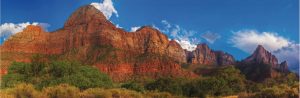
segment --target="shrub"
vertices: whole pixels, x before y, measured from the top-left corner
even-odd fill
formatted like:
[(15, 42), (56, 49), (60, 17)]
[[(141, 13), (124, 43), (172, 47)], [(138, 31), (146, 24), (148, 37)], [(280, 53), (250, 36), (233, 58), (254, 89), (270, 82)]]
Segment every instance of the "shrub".
[(115, 98), (121, 98), (119, 97), (124, 98), (143, 98), (142, 94), (135, 91), (128, 90), (124, 89), (109, 89), (108, 91), (112, 93), (112, 97)]
[(209, 95), (218, 96), (223, 95), (227, 95), (233, 92), (232, 91), (226, 84), (226, 81), (222, 79), (214, 78), (208, 78), (206, 79), (201, 79), (195, 80), (185, 86), (186, 88), (184, 95), (194, 97), (205, 97)]
[(48, 87), (43, 89), (42, 92), (50, 98), (80, 98), (79, 94), (80, 92), (81, 91), (77, 88), (73, 86), (71, 86), (67, 84), (62, 84), (52, 87)]
[(15, 73), (11, 73), (7, 74), (3, 76), (2, 75), (1, 88), (13, 87), (17, 84), (21, 83), (25, 81), (25, 76), (21, 74)]
[(145, 96), (152, 98), (175, 98), (175, 96), (173, 96), (169, 93), (165, 92), (147, 92), (146, 94), (145, 92)]
[(176, 78), (178, 79), (167, 77), (162, 77), (164, 78), (160, 78), (153, 82), (151, 82), (147, 84), (146, 84), (145, 88), (148, 90), (157, 90), (163, 92), (167, 92), (178, 95), (182, 95), (183, 94), (183, 90), (182, 88), (184, 84), (185, 84), (184, 79)]
[(80, 96), (82, 97), (80, 98), (111, 98), (112, 97), (112, 93), (104, 89), (100, 88), (91, 88), (87, 89), (82, 92), (81, 92)]
[(212, 76), (213, 77), (215, 77), (220, 80), (224, 80), (225, 81), (227, 86), (229, 87), (232, 92), (232, 94), (235, 94), (241, 92), (245, 90), (246, 85), (245, 81), (246, 82), (245, 76), (240, 73), (240, 70), (239, 70), (232, 66), (227, 66), (229, 67), (225, 67), (217, 69)]
[(140, 92), (144, 92), (145, 89), (144, 88), (142, 85), (134, 82), (127, 82), (129, 83), (125, 83), (120, 86), (123, 88), (124, 88), (137, 91)]
[(299, 90), (297, 85), (297, 87), (291, 86), (291, 87), (285, 84), (281, 84), (283, 85), (278, 85), (266, 88), (265, 88), (260, 92), (258, 92), (255, 96), (255, 97), (266, 98), (298, 98), (299, 96)]
[(30, 63), (22, 63), (14, 62), (10, 67), (7, 74), (3, 76), (3, 81), (1, 82), (2, 88), (11, 87), (22, 82), (33, 84), (38, 88), (40, 89), (44, 87), (57, 85), (63, 83), (67, 83), (75, 86), (81, 88), (79, 89), (84, 89), (98, 87), (102, 87), (107, 88), (112, 87), (112, 81), (109, 76), (105, 75), (107, 74), (102, 73), (97, 69), (93, 67), (84, 65), (81, 64), (76, 62), (62, 61), (53, 61), (49, 63), (45, 62), (42, 62), (36, 58), (35, 58), (34, 62)]
[(4, 95), (10, 97), (12, 96), (16, 98), (43, 98), (47, 97), (45, 96), (38, 91), (36, 91), (34, 87), (32, 87), (34, 86), (30, 84), (26, 84), (22, 83), (17, 85), (13, 88), (5, 89), (5, 91), (0, 91), (3, 92)]

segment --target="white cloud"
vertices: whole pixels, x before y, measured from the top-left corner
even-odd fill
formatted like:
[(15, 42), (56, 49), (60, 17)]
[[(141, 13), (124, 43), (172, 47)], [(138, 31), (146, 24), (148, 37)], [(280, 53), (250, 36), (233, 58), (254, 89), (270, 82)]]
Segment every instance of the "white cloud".
[(262, 45), (269, 51), (274, 51), (284, 47), (288, 47), (287, 46), (292, 43), (287, 39), (277, 35), (276, 33), (268, 32), (260, 32), (253, 30), (242, 30), (237, 32), (236, 33), (235, 31), (233, 36), (230, 40), (230, 44), (231, 42), (235, 48), (236, 47), (248, 53), (251, 53), (256, 49), (257, 45)]
[(114, 6), (113, 7), (113, 3), (112, 0), (105, 0), (101, 3), (98, 3), (94, 2), (89, 5), (91, 5), (98, 9), (99, 10), (105, 15), (106, 19), (110, 19), (113, 14), (117, 15), (115, 16), (118, 17), (118, 13)]
[(29, 25), (38, 25), (38, 23), (36, 22), (31, 23), (27, 22), (25, 23), (20, 23), (16, 24), (12, 23), (7, 23), (1, 24), (0, 29), (0, 35), (1, 41), (4, 41), (5, 40), (12, 35), (13, 35), (19, 32), (23, 31), (23, 29), (27, 27)]
[(116, 27), (119, 28), (124, 28), (122, 27), (118, 24), (116, 24)]
[(140, 26), (135, 26), (137, 27), (131, 27), (131, 28), (130, 32), (134, 32), (140, 28)]
[(3, 42), (4, 41), (12, 35), (13, 35), (19, 32), (22, 32), (24, 28), (25, 29), (28, 25), (38, 25), (42, 27), (46, 32), (47, 30), (47, 29), (50, 25), (47, 23), (40, 23), (36, 22), (30, 23), (31, 22), (27, 22), (23, 23), (19, 23), (17, 24), (11, 23), (7, 23), (1, 24), (0, 29), (0, 36), (1, 40), (0, 42)]
[(287, 61), (290, 69), (296, 71), (298, 71), (299, 65), (299, 49), (300, 45), (289, 40), (283, 37), (278, 35), (277, 33), (267, 32), (260, 32), (253, 30), (242, 30), (237, 32), (236, 33), (235, 31), (233, 36), (230, 40), (234, 47), (236, 47), (248, 53), (252, 53), (256, 48), (258, 44), (263, 45), (264, 48), (269, 51), (273, 54), (278, 58), (279, 62), (286, 61)]
[(161, 28), (163, 29), (158, 29), (169, 36), (172, 40), (173, 39), (180, 44), (183, 49), (187, 49), (189, 51), (195, 50), (196, 46), (196, 44), (198, 44), (200, 40), (194, 36), (197, 32), (192, 30), (187, 30), (183, 28), (178, 25), (174, 24), (172, 24), (169, 22), (165, 20), (162, 20), (161, 22), (163, 27)]
[(191, 43), (190, 41), (181, 39), (182, 40), (179, 40), (175, 39), (176, 42), (180, 44), (182, 48), (188, 50), (188, 51), (192, 51), (196, 49), (194, 48), (198, 47), (196, 45)]
[(201, 35), (202, 39), (203, 38), (207, 41), (212, 44), (218, 39), (222, 37), (218, 34), (210, 31), (208, 31)]
[(164, 24), (166, 28), (171, 28), (171, 24), (167, 21), (165, 20), (160, 21), (163, 23), (161, 24)]

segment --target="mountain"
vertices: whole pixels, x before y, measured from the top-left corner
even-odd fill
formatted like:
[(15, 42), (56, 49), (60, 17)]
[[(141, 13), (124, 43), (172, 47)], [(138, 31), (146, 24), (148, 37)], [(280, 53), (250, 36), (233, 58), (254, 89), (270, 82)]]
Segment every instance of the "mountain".
[(285, 61), (279, 64), (278, 61), (278, 59), (268, 51), (261, 45), (258, 45), (256, 49), (253, 53), (253, 54), (241, 61), (241, 62), (238, 66), (248, 79), (256, 81), (263, 81), (268, 78), (273, 78), (281, 76), (286, 74), (289, 73), (287, 62)]
[(195, 50), (190, 52), (188, 51), (186, 52), (187, 58), (187, 62), (192, 64), (196, 64), (213, 65), (233, 65), (235, 62), (235, 60), (233, 56), (229, 54), (222, 51), (214, 51), (209, 48), (207, 44), (203, 43), (202, 44), (198, 44)]
[(112, 77), (116, 81), (121, 81), (133, 78), (136, 76), (155, 78), (163, 76), (180, 77), (197, 77), (194, 73), (182, 69), (179, 62), (186, 62), (185, 52), (176, 41), (169, 41), (167, 36), (154, 28), (147, 26), (142, 27), (135, 32), (127, 32), (114, 26), (101, 12), (92, 6), (89, 5), (81, 7), (72, 14), (62, 28), (53, 32), (45, 32), (40, 26), (29, 26), (22, 32), (20, 32), (5, 41), (1, 47), (1, 52), (4, 56), (0, 58), (4, 63), (0, 63), (7, 68), (7, 67), (12, 61), (29, 62), (32, 54), (42, 54), (49, 57), (56, 57), (56, 59), (65, 59), (78, 61), (95, 66)]
[(268, 51), (261, 45), (258, 45), (256, 49), (252, 55), (243, 60), (243, 62), (250, 63), (262, 63), (271, 65), (272, 68), (277, 69), (278, 69), (283, 72), (287, 72), (288, 70), (287, 62), (285, 61), (284, 61), (280, 64), (278, 63), (278, 59)]
[[(122, 29), (118, 28), (108, 20), (105, 17), (102, 12), (90, 5), (79, 7), (70, 17), (69, 17), (62, 28), (52, 32), (46, 32), (39, 26), (28, 25), (23, 31), (12, 36), (8, 39), (0, 46), (1, 50), (1, 67), (0, 74), (5, 74), (8, 67), (13, 61), (22, 62), (30, 62), (33, 54), (42, 54), (48, 61), (53, 60), (71, 60), (78, 61), (85, 64), (94, 66), (103, 72), (108, 74), (114, 81), (123, 81), (135, 78), (135, 77), (152, 78), (157, 78), (166, 76), (173, 77), (182, 77), (193, 78), (199, 76), (192, 70), (188, 70), (181, 67), (185, 64), (195, 65), (197, 67), (204, 65), (222, 66), (229, 65), (235, 65), (236, 62), (233, 56), (222, 51), (215, 51), (209, 48), (205, 43), (199, 44), (195, 50), (191, 51), (186, 51), (174, 40), (169, 40), (167, 36), (158, 30), (148, 26), (144, 26), (134, 32), (127, 32)], [(284, 62), (278, 65), (276, 57), (267, 51), (260, 45), (252, 55), (243, 61), (249, 63), (261, 63), (271, 64), (273, 68), (277, 68), (280, 72), (287, 72), (287, 62)]]

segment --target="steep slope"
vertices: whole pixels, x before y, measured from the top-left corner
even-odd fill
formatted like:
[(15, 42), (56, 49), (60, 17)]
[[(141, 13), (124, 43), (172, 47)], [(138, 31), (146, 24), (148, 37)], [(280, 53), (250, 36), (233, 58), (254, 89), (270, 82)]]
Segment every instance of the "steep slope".
[(273, 78), (278, 77), (285, 74), (289, 73), (287, 62), (285, 61), (280, 64), (278, 64), (278, 62), (277, 58), (268, 51), (261, 45), (258, 45), (258, 46), (254, 52), (253, 53), (253, 54), (246, 58), (247, 59), (242, 60), (238, 67), (239, 67), (244, 74), (248, 77), (248, 79), (256, 81), (263, 81), (268, 78)]
[[(135, 32), (129, 33), (121, 29), (117, 28), (109, 21), (105, 17), (101, 12), (92, 6), (89, 5), (81, 7), (70, 16), (63, 28), (53, 32), (44, 32), (40, 26), (29, 26), (23, 31), (13, 36), (1, 46), (1, 54), (5, 54), (5, 57), (1, 57), (1, 61), (5, 62), (7, 63), (1, 63), (2, 66), (7, 66), (13, 61), (24, 61), (29, 62), (32, 54), (43, 54), (50, 57), (54, 56), (58, 59), (64, 59), (75, 60), (98, 67), (102, 71), (108, 74), (116, 81), (121, 81), (130, 79), (136, 76), (154, 78), (163, 76), (180, 77), (196, 77), (196, 75), (191, 72), (185, 71), (181, 69), (180, 62), (186, 62), (184, 50), (174, 41), (169, 41), (166, 35), (157, 30), (147, 26), (142, 27)], [(17, 54), (17, 57), (12, 56)]]
[(276, 57), (266, 50), (264, 48), (262, 45), (258, 45), (258, 46), (252, 55), (248, 57), (244, 60), (242, 61), (246, 62), (250, 62), (263, 63), (272, 65), (273, 68), (274, 66), (274, 68), (278, 65), (278, 61)]
[(287, 63), (288, 62), (284, 61), (280, 64), (278, 63), (278, 59), (268, 51), (261, 45), (258, 45), (258, 46), (252, 55), (243, 60), (243, 62), (250, 63), (260, 63), (267, 64), (271, 65), (272, 68), (281, 70), (283, 72), (288, 71), (287, 67)]
[(209, 48), (205, 43), (201, 43), (203, 44), (198, 44), (195, 50), (190, 52), (187, 51), (187, 62), (192, 64), (196, 64), (211, 65), (220, 65), (218, 66), (227, 65), (233, 65), (235, 62), (235, 60), (233, 56), (227, 53), (225, 53), (222, 51), (214, 51)]

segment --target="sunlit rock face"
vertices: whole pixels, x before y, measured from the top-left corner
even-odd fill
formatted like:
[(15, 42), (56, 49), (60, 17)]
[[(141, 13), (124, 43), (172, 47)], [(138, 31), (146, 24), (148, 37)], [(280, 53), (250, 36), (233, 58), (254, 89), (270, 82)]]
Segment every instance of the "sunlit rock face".
[[(192, 72), (184, 71), (181, 67), (180, 63), (186, 63), (186, 56), (184, 51), (176, 41), (169, 41), (167, 36), (154, 28), (146, 26), (142, 27), (135, 32), (129, 33), (121, 29), (117, 28), (108, 20), (105, 17), (101, 12), (92, 6), (89, 5), (81, 7), (72, 14), (62, 28), (53, 32), (45, 32), (41, 27), (30, 25), (21, 32), (13, 36), (4, 42), (4, 43), (1, 47), (1, 52), (10, 56), (5, 58), (1, 58), (4, 63), (1, 64), (7, 66), (14, 60), (25, 62), (30, 62), (31, 54), (60, 55), (59, 59), (66, 59), (77, 60), (87, 64), (93, 65), (97, 67), (102, 71), (108, 74), (116, 81), (121, 81), (130, 79), (134, 76), (138, 76), (154, 78), (163, 76), (180, 77), (197, 77)], [(16, 57), (11, 56), (18, 53), (23, 53)]]
[(195, 50), (190, 52), (191, 51), (187, 51), (186, 53), (187, 57), (187, 62), (193, 64), (211, 65), (220, 65), (218, 66), (225, 65), (233, 65), (235, 62), (235, 60), (233, 56), (229, 54), (222, 51), (214, 51), (208, 47), (208, 45), (204, 43), (200, 44), (198, 44)]

